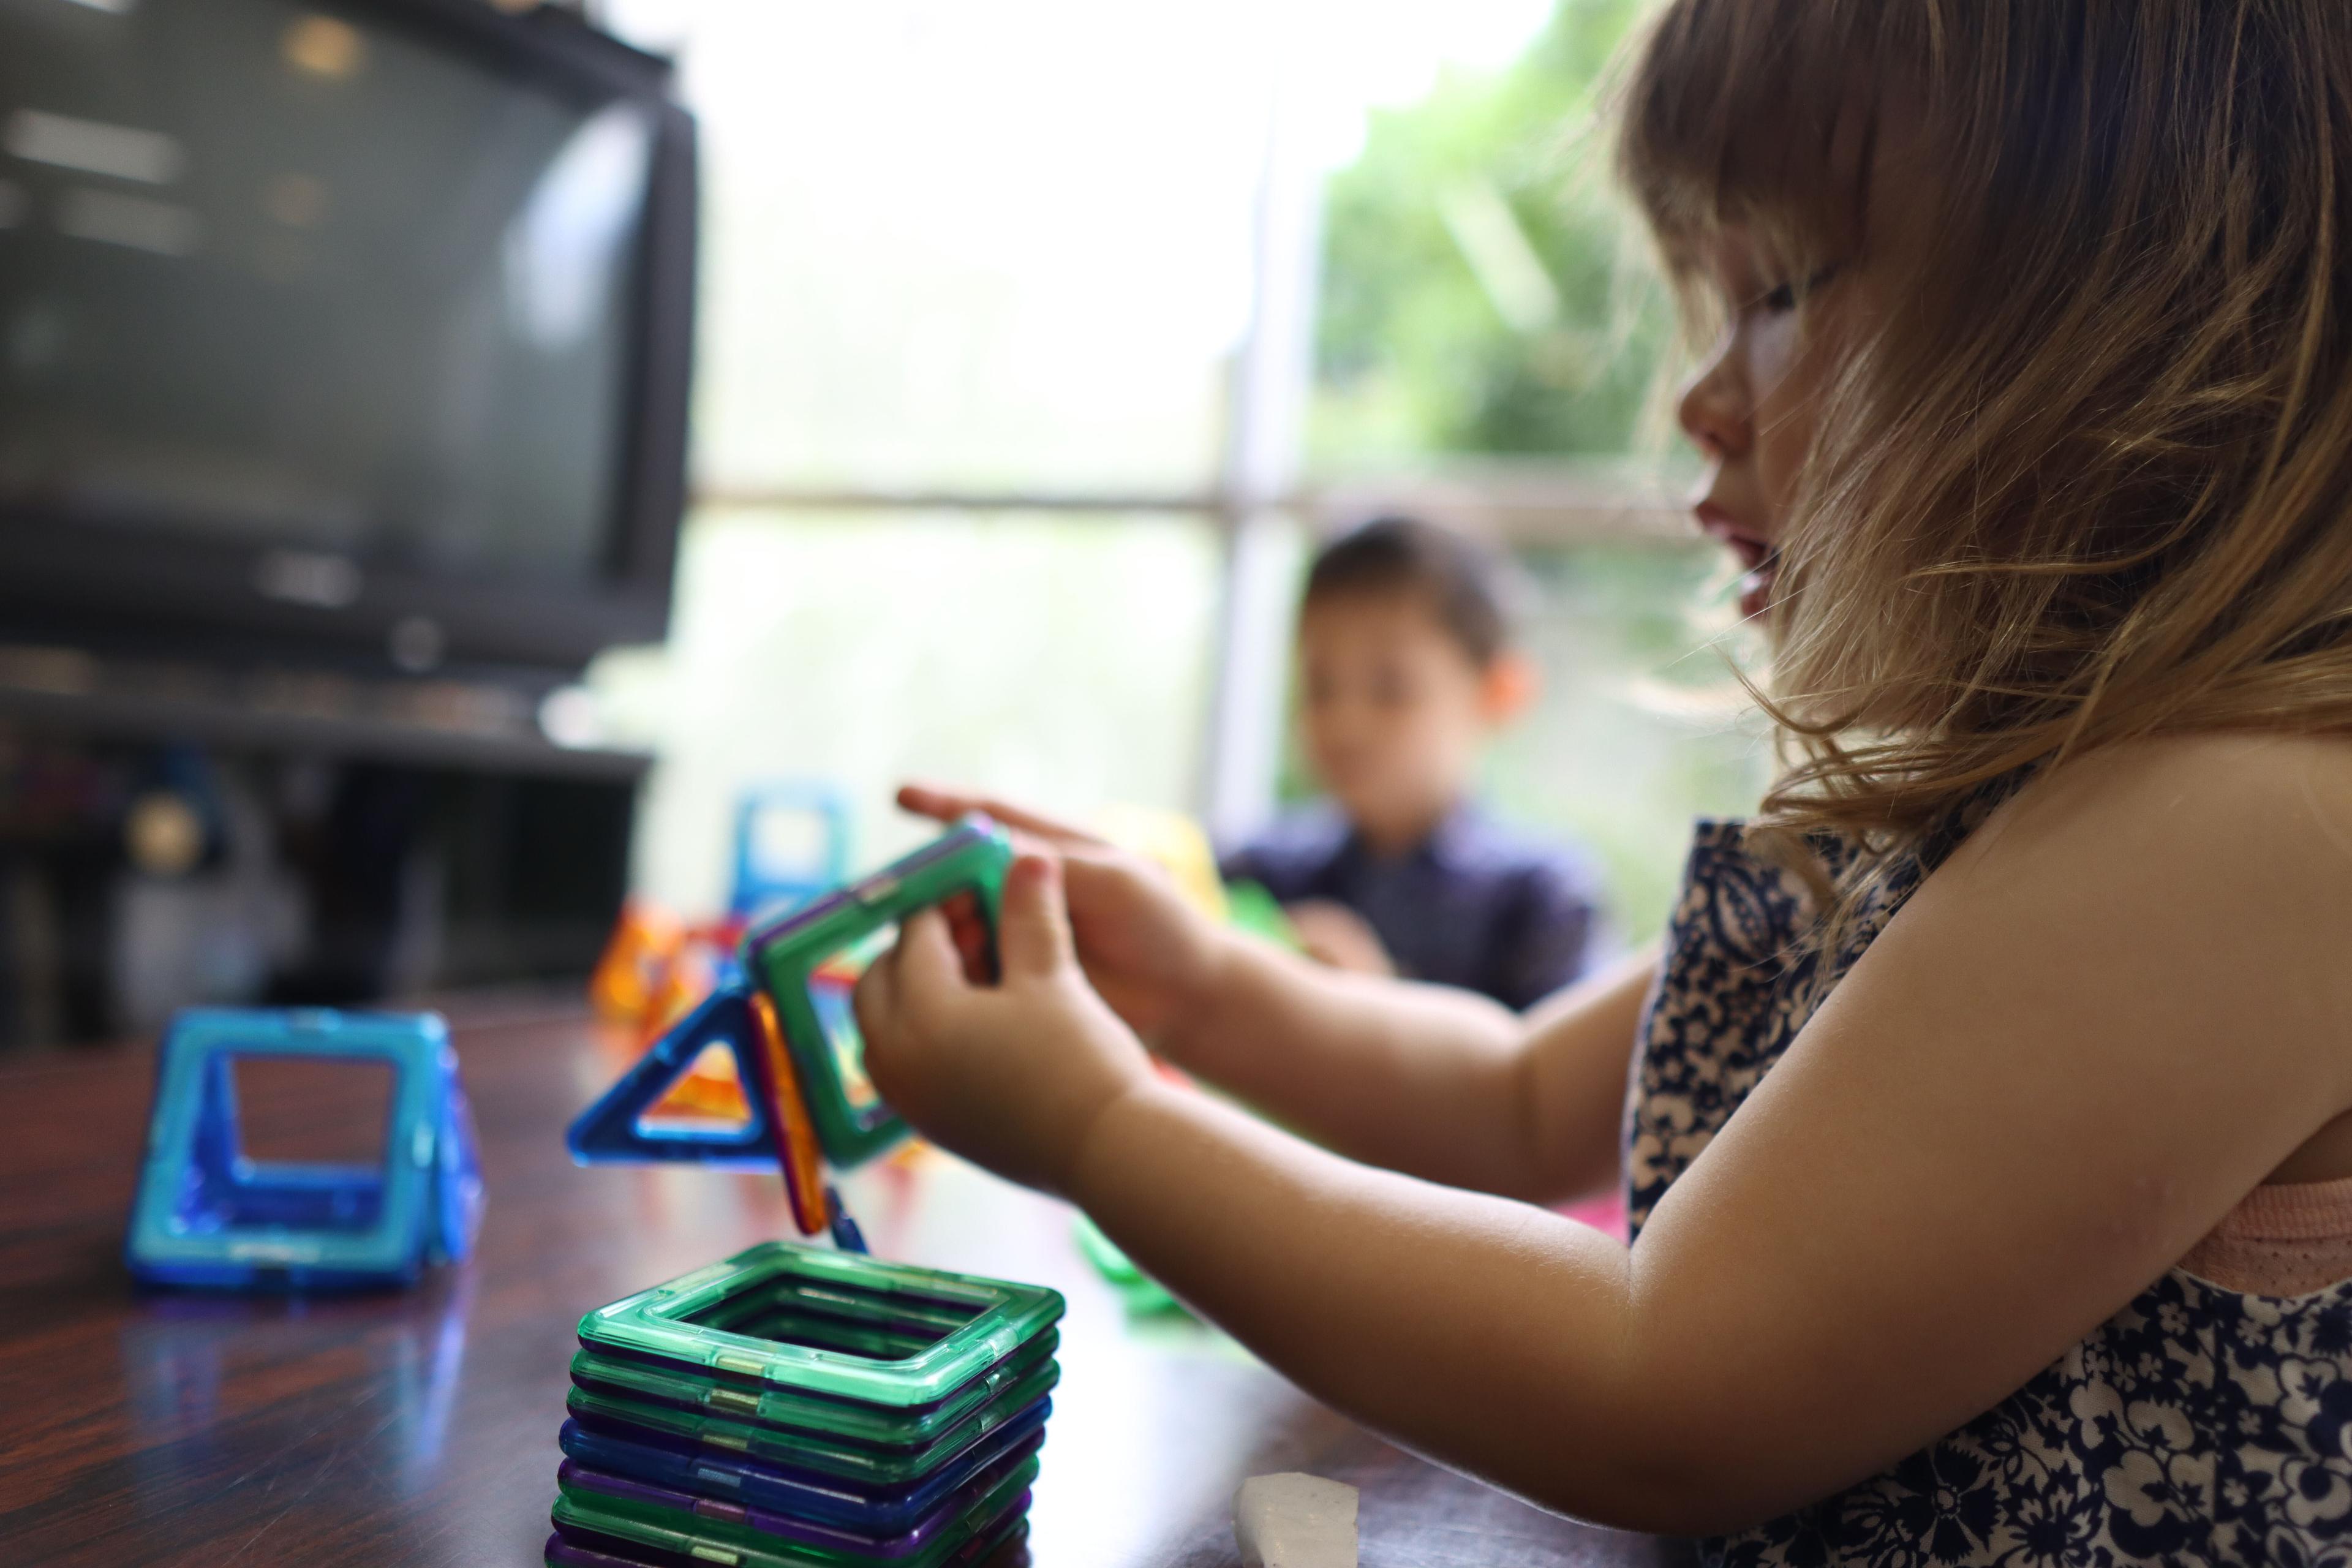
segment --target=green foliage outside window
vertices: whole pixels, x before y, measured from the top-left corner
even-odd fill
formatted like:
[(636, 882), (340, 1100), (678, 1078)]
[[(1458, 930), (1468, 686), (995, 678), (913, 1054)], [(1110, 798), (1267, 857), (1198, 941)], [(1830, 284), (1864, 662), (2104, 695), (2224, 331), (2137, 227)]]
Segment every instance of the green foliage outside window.
[(1643, 0), (1562, 0), (1546, 29), (1514, 64), (1498, 73), (1449, 71), (1420, 104), (1374, 112), (1361, 156), (1328, 185), (1326, 260), (1318, 340), (1318, 395), (1309, 429), (1310, 460), (1318, 470), (1361, 472), (1448, 454), (1564, 457), (1622, 455), (1633, 446), (1670, 324), (1641, 255), (1635, 227), (1610, 185), (1609, 140), (1599, 121), (1607, 69), (1632, 24), (1648, 8)]

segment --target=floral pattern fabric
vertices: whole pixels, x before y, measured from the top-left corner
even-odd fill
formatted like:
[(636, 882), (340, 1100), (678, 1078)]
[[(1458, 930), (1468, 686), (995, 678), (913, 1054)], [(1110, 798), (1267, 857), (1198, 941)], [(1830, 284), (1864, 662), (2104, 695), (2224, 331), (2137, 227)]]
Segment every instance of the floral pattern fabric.
[[(2078, 1345), (1992, 1409), (1880, 1475), (1759, 1528), (1702, 1543), (1704, 1561), (1725, 1568), (1972, 1565), (2058, 1568), (2274, 1564), (2281, 1568), (2352, 1568), (2352, 1281), (2289, 1299), (2228, 1290), (2174, 1268)], [(1811, 916), (1798, 879), (1745, 851), (1738, 822), (1701, 823), (1643, 1030), (1628, 1110), (1626, 1178), (1633, 1232), (1780, 1057), (1818, 1002), (1814, 966), (1831, 962), (1831, 982), (1851, 965), (1916, 885), (2000, 798), (1989, 795), (1910, 859), (1864, 908), (1841, 952), (1823, 958), (1796, 944)], [(1853, 850), (1826, 841), (1819, 847), (1834, 872)]]

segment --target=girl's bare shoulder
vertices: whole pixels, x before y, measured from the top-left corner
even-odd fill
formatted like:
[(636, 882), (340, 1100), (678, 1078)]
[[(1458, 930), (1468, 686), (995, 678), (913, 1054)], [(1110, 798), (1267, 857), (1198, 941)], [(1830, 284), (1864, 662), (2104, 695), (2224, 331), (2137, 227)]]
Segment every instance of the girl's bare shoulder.
[(2352, 929), (2352, 736), (2219, 733), (2168, 737), (2117, 745), (2060, 766), (2022, 791), (1963, 846), (1949, 866), (1983, 914), (2013, 917), (2011, 894), (2027, 886), (2077, 905), (2108, 937), (2179, 953), (2228, 954), (2253, 1007), (2263, 993), (2308, 994), (2308, 978), (2319, 967), (2352, 974), (2340, 959)]
[[(2041, 842), (2060, 837), (2161, 845), (2184, 857), (2210, 850), (2227, 856), (2292, 846), (2352, 858), (2352, 735), (2225, 732), (2162, 737), (2117, 744), (2067, 763), (2035, 782), (1988, 824), (1982, 836), (1988, 851), (2011, 837)], [(2002, 846), (2011, 854), (2024, 846)]]

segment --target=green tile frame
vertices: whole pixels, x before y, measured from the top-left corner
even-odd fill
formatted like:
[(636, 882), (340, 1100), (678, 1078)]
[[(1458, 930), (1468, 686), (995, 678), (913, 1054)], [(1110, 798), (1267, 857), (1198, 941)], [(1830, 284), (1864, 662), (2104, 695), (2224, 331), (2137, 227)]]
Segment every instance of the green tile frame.
[(1004, 878), (1014, 856), (1008, 836), (983, 816), (963, 819), (945, 835), (873, 876), (787, 912), (747, 932), (742, 948), (743, 967), (773, 1001), (807, 1110), (826, 1159), (838, 1169), (850, 1169), (892, 1149), (910, 1135), (908, 1125), (885, 1104), (860, 1104), (850, 1096), (834, 1046), (811, 996), (810, 984), (822, 963), (918, 911), (966, 893), (971, 895), (990, 932), (998, 929)]
[(565, 1408), (588, 1426), (607, 1429), (619, 1426), (745, 1456), (792, 1469), (831, 1477), (870, 1489), (891, 1489), (916, 1482), (968, 1454), (991, 1433), (1028, 1411), (1058, 1384), (1059, 1363), (1050, 1361), (995, 1395), (923, 1447), (912, 1448), (880, 1447), (837, 1437), (787, 1431), (739, 1419), (572, 1387)]
[[(583, 1315), (578, 1331), (582, 1344), (655, 1356), (791, 1390), (802, 1390), (899, 1410), (932, 1405), (951, 1395), (1059, 1321), (1066, 1306), (1059, 1293), (1046, 1288), (951, 1273), (777, 1240), (763, 1244)], [(834, 1313), (888, 1324), (894, 1297), (914, 1310), (968, 1309), (970, 1319), (911, 1354), (889, 1360), (804, 1346), (698, 1324), (689, 1320), (752, 1292), (797, 1286)]]
[(574, 1380), (584, 1380), (604, 1394), (644, 1399), (733, 1419), (889, 1447), (917, 1447), (927, 1444), (1006, 1387), (1021, 1383), (1055, 1356), (1059, 1336), (1050, 1329), (940, 1402), (914, 1412), (889, 1411), (859, 1403), (761, 1384), (725, 1374), (613, 1356), (585, 1347), (575, 1354), (571, 1369)]

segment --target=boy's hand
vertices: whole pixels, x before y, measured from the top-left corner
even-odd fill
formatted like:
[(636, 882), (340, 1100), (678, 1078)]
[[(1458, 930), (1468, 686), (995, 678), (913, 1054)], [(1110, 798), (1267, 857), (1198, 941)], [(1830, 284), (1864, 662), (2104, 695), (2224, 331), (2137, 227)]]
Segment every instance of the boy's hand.
[(1101, 1112), (1134, 1088), (1151, 1082), (1147, 1057), (1135, 1036), (1088, 985), (1076, 961), (1058, 866), (1046, 856), (1024, 851), (1008, 871), (998, 935), (1001, 980), (992, 986), (971, 983), (941, 910), (927, 910), (904, 923), (898, 944), (870, 968), (856, 988), (855, 1004), (867, 1072), (882, 1097), (929, 1138), (986, 1167), (1030, 1186), (1064, 1191), (1074, 1163)]
[(898, 801), (905, 810), (948, 823), (977, 810), (1009, 830), (1023, 851), (1046, 853), (1059, 862), (1077, 962), (1102, 999), (1141, 1037), (1156, 1046), (1171, 1038), (1213, 991), (1227, 932), (1187, 902), (1159, 867), (1091, 835), (1004, 802), (920, 785), (902, 787)]

